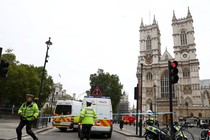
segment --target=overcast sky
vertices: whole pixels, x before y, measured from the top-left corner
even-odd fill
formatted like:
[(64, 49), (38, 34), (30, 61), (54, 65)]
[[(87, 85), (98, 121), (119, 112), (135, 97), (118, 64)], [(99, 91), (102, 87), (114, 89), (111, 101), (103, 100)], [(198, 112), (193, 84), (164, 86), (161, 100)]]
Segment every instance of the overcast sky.
[(68, 94), (77, 93), (77, 96), (90, 88), (89, 83), (89, 78), (90, 74), (97, 73), (98, 67), (111, 74), (117, 74), (124, 87), (123, 89), (129, 94), (129, 98), (132, 106), (133, 102), (133, 89), (137, 82), (136, 73), (137, 62), (140, 48), (139, 43), (139, 28), (142, 17), (145, 25), (152, 23), (154, 14), (159, 25), (161, 36), (161, 53), (163, 54), (166, 48), (173, 56), (173, 46), (172, 29), (171, 22), (174, 9), (177, 18), (186, 17), (187, 13), (187, 9), (189, 6), (194, 22), (195, 36), (195, 40), (197, 51), (197, 57), (200, 62), (200, 79), (210, 79), (209, 64), (210, 49), (209, 42), (210, 38), (209, 34), (210, 28), (210, 1), (208, 0), (129, 0), (0, 0), (0, 45), (3, 49), (3, 54), (6, 49), (11, 48), (20, 62), (26, 64), (31, 64), (37, 66), (43, 66), (46, 52), (46, 42), (50, 36), (53, 44), (49, 50), (49, 61), (46, 67), (48, 72), (53, 78), (55, 82), (61, 82), (66, 90)]

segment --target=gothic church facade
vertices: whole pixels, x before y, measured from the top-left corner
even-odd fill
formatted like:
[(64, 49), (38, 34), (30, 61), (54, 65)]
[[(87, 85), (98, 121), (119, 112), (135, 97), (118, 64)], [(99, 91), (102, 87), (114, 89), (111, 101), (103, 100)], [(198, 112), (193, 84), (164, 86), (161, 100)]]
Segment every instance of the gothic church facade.
[[(173, 104), (174, 120), (177, 121), (187, 116), (202, 117), (210, 117), (210, 105), (209, 107), (210, 99), (210, 85), (203, 87), (200, 80), (199, 75), (199, 61), (196, 57), (196, 46), (194, 34), (193, 19), (188, 7), (187, 15), (186, 17), (177, 19), (173, 11), (172, 22), (173, 35), (172, 33), (173, 41), (173, 48), (174, 52), (173, 56), (166, 50), (161, 56), (161, 43), (160, 36), (161, 36), (158, 24), (156, 21), (155, 16), (151, 25), (145, 25), (142, 18), (140, 28), (140, 54), (138, 58), (137, 74), (141, 74), (141, 64), (143, 64), (142, 73), (142, 111), (145, 112), (148, 110), (151, 110), (155, 112), (169, 112), (169, 97), (168, 74), (168, 61), (178, 61), (179, 79), (178, 83), (174, 85), (172, 94), (173, 98)], [(164, 122), (168, 115), (157, 115), (159, 121)]]

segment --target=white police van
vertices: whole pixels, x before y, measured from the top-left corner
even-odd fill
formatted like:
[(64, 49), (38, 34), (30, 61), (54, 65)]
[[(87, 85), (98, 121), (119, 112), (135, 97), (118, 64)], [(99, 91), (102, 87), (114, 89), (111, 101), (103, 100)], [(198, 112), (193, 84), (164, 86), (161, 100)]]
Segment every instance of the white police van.
[(82, 103), (78, 101), (70, 100), (58, 100), (56, 105), (52, 123), (54, 127), (58, 128), (62, 131), (66, 131), (68, 129), (73, 129), (74, 131), (78, 129), (78, 125), (80, 113), (82, 105)]
[[(82, 108), (86, 107), (86, 101), (91, 101), (93, 109), (95, 109), (97, 114), (97, 119), (96, 119), (94, 124), (91, 129), (91, 134), (102, 134), (107, 135), (108, 138), (111, 138), (112, 134), (113, 126), (113, 117), (112, 106), (111, 101), (109, 97), (104, 97), (106, 96), (99, 97), (87, 96), (83, 98)], [(82, 125), (80, 124), (78, 128), (78, 136), (80, 136)]]

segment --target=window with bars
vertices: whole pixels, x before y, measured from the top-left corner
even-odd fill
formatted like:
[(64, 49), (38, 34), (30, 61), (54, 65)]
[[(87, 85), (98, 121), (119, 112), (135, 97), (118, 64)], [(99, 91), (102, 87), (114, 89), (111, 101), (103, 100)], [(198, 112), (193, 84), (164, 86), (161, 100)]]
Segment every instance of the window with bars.
[(190, 78), (190, 72), (188, 68), (184, 68), (183, 73), (183, 78)]
[[(166, 72), (165, 70), (161, 77), (161, 98), (169, 98), (170, 94), (169, 96), (169, 74), (167, 69)], [(175, 95), (174, 88), (172, 85), (172, 98), (175, 98)]]
[(152, 73), (150, 72), (148, 72), (146, 76), (146, 80), (152, 80)]
[(180, 35), (180, 39), (181, 45), (186, 45), (187, 43), (187, 35), (184, 30), (182, 30)]
[(151, 50), (151, 40), (150, 36), (147, 36), (146, 45), (146, 49), (147, 51)]

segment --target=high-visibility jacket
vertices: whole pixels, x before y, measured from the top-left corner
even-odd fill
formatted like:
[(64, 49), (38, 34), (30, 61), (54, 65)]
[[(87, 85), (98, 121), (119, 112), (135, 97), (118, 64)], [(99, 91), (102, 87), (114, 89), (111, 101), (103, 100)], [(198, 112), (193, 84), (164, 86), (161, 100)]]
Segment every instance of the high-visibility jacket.
[(18, 111), (18, 115), (19, 114), (21, 113), (24, 119), (28, 121), (33, 121), (35, 117), (36, 118), (37, 118), (39, 114), (39, 112), (38, 105), (34, 102), (31, 103), (27, 105), (27, 102), (24, 102), (21, 106)]
[(94, 120), (96, 119), (96, 110), (89, 106), (84, 108), (83, 108), (80, 114), (80, 119), (83, 125), (84, 124), (94, 124)]

